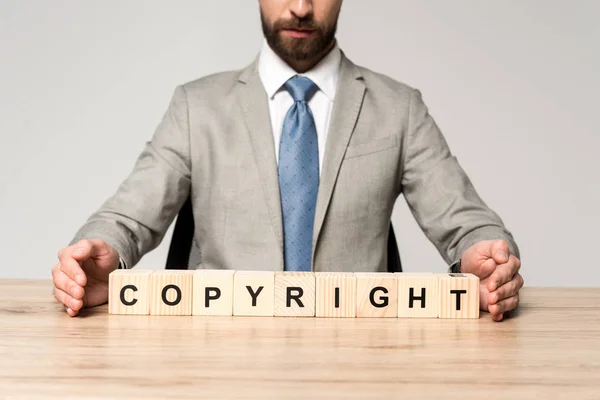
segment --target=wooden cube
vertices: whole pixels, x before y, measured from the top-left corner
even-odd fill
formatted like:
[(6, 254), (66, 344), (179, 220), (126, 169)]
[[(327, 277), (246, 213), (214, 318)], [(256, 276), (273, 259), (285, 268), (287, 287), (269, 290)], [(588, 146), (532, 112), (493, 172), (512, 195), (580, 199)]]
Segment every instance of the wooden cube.
[(438, 318), (439, 314), (439, 279), (437, 274), (429, 273), (397, 273), (398, 279), (398, 317), (409, 318)]
[(109, 274), (109, 289), (108, 310), (109, 314), (148, 315), (150, 311), (149, 304), (149, 294), (150, 276), (153, 270), (132, 269), (130, 270), (116, 270)]
[(316, 317), (349, 317), (351, 318), (356, 316), (356, 277), (354, 273), (336, 272), (315, 272), (316, 282), (316, 302), (315, 313)]
[(233, 315), (240, 316), (273, 316), (274, 312), (274, 271), (235, 271), (234, 277)]
[(357, 306), (356, 315), (357, 318), (372, 317), (396, 318), (398, 311), (398, 301), (397, 297), (398, 293), (397, 274), (389, 273), (355, 273), (356, 279), (356, 302)]
[(440, 286), (440, 318), (479, 318), (480, 301), (479, 288), (479, 278), (472, 274), (444, 274), (439, 276)]
[(150, 276), (150, 315), (191, 315), (192, 307), (193, 289), (193, 275), (194, 271), (174, 270), (164, 270), (160, 271), (154, 271)]
[(194, 271), (193, 278), (193, 300), (192, 315), (204, 315), (231, 316), (233, 312), (233, 279), (235, 271), (231, 270), (201, 270)]
[(275, 272), (274, 308), (274, 316), (279, 317), (285, 316), (298, 317), (315, 317), (315, 275), (311, 272)]

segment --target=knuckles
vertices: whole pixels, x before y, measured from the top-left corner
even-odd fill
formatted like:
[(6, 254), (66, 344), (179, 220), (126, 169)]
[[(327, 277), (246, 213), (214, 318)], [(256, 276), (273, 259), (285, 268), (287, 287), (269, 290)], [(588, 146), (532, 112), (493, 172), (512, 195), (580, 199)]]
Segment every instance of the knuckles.
[(60, 264), (55, 264), (51, 270), (51, 274), (53, 278), (53, 282), (56, 278), (56, 275), (60, 268)]
[(72, 250), (74, 246), (69, 246), (62, 248), (58, 251), (57, 256), (59, 260), (62, 260), (62, 258), (72, 251)]
[(92, 247), (92, 243), (90, 240), (86, 239), (83, 239), (78, 242), (77, 247), (82, 248), (88, 249)]

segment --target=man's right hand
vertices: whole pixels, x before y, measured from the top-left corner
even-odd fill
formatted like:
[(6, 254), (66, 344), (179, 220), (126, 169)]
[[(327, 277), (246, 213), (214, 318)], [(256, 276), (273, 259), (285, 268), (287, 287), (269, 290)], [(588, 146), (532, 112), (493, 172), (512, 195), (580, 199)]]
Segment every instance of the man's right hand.
[(96, 239), (80, 240), (77, 244), (63, 248), (58, 253), (59, 263), (53, 267), (52, 272), (55, 298), (64, 305), (67, 313), (74, 318), (83, 307), (91, 307), (103, 304), (108, 301), (108, 275), (117, 268), (119, 263), (119, 255), (117, 251), (102, 240)]

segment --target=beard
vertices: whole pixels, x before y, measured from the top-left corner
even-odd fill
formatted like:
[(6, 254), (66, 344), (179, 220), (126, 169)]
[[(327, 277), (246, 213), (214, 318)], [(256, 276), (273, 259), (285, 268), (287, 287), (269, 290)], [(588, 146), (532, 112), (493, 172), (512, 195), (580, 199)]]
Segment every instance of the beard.
[[(324, 52), (334, 40), (337, 28), (337, 17), (333, 26), (329, 26), (316, 22), (311, 16), (301, 19), (294, 16), (289, 20), (278, 20), (271, 26), (265, 18), (261, 10), (261, 17), (262, 29), (267, 42), (277, 55), (284, 59), (299, 61), (303, 61), (310, 60)], [(301, 29), (299, 28), (309, 29), (313, 31), (309, 37), (305, 38), (295, 38), (281, 35), (281, 30), (292, 29)]]

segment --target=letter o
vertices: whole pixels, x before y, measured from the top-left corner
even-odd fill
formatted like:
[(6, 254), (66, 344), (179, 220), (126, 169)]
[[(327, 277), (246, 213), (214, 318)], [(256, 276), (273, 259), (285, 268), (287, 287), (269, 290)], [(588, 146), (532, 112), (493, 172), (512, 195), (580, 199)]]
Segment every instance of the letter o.
[[(174, 306), (178, 305), (181, 301), (181, 299), (182, 295), (181, 290), (178, 286), (171, 284), (169, 284), (164, 287), (161, 295), (162, 299), (165, 304), (170, 306)], [(169, 301), (166, 296), (169, 289), (174, 289), (176, 292), (176, 297), (174, 301)]]

